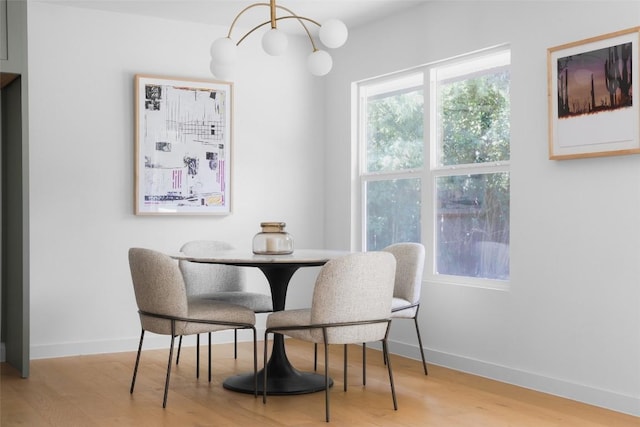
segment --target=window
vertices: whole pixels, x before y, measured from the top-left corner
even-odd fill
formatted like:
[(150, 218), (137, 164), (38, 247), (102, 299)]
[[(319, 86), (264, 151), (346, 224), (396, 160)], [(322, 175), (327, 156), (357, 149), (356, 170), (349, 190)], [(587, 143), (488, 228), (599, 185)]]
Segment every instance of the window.
[(421, 193), (424, 144), (423, 119), (424, 114), (423, 73), (415, 73), (361, 87), (362, 124), (361, 129), (365, 135), (362, 164), (363, 204), (365, 231), (365, 246), (367, 250), (379, 250), (395, 242), (405, 241), (421, 242)]
[(503, 48), (422, 67), (415, 70), (358, 84), (359, 102), (358, 106), (361, 197), (362, 203), (362, 239), (365, 250), (378, 250), (394, 242), (407, 241), (422, 241), (427, 248), (431, 273), (438, 279), (485, 286), (509, 280), (510, 118), (510, 51)]

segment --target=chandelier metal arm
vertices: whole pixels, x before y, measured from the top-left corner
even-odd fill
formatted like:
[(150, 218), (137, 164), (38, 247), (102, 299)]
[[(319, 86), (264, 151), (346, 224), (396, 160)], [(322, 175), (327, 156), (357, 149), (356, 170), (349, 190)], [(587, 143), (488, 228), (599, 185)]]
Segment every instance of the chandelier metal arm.
[[(271, 56), (281, 56), (286, 50), (288, 42), (287, 35), (277, 29), (278, 21), (289, 19), (294, 19), (301, 25), (312, 46), (312, 53), (307, 56), (307, 67), (314, 76), (324, 76), (331, 70), (333, 63), (331, 56), (326, 50), (319, 49), (320, 45), (315, 42), (310, 29), (311, 24), (320, 28), (317, 36), (324, 46), (331, 49), (340, 47), (346, 42), (348, 35), (348, 30), (343, 22), (337, 19), (330, 19), (322, 24), (312, 19), (298, 15), (288, 8), (276, 4), (277, 0), (258, 0), (262, 2), (251, 4), (243, 8), (234, 18), (228, 30), (227, 36), (214, 40), (210, 47), (211, 61), (209, 67), (213, 75), (222, 80), (227, 80), (232, 77), (235, 64), (238, 58), (238, 47), (246, 38), (257, 30), (269, 24), (272, 31), (262, 31), (262, 49)], [(232, 39), (233, 32), (240, 18), (248, 11), (257, 7), (269, 7), (269, 19), (254, 26), (249, 30), (236, 42)]]
[[(277, 21), (285, 19), (296, 19), (301, 25), (305, 31), (310, 41), (314, 52), (318, 50), (307, 26), (303, 21), (308, 21), (320, 27), (321, 24), (312, 19), (297, 15), (291, 10), (285, 7), (281, 6), (275, 4), (275, 0), (271, 0), (271, 3), (256, 3), (246, 7), (235, 17), (229, 29), (227, 37), (230, 38), (235, 25), (242, 14), (254, 7), (263, 6), (270, 7), (271, 15), (270, 20), (262, 23), (249, 30), (235, 45), (239, 45), (252, 33), (258, 29), (268, 24), (271, 24), (271, 28), (275, 29)], [(281, 9), (289, 13), (289, 16), (276, 17), (276, 8)]]
[(241, 16), (242, 15), (247, 11), (255, 7), (264, 6), (270, 7), (270, 3), (255, 3), (246, 7), (239, 12), (234, 19), (231, 24), (227, 35), (228, 38), (231, 38), (231, 35), (236, 23)]
[[(302, 23), (301, 20), (306, 20), (320, 26), (317, 22), (311, 19), (299, 16), (285, 16), (276, 18), (276, 21), (287, 19), (296, 19), (300, 22), (306, 33), (309, 39), (312, 46), (314, 52), (318, 50), (309, 30), (307, 26)], [(240, 45), (250, 34), (262, 27), (270, 23), (272, 21), (266, 21), (262, 23), (249, 30), (242, 38), (240, 38), (236, 45)]]
[(307, 21), (312, 23), (321, 28), (321, 24), (316, 21), (312, 19), (300, 16), (294, 14), (290, 16), (285, 16), (277, 18), (277, 20), (288, 19), (297, 19), (298, 21), (304, 29), (311, 43), (314, 52), (318, 50), (315, 44), (310, 32), (308, 28), (303, 21)]

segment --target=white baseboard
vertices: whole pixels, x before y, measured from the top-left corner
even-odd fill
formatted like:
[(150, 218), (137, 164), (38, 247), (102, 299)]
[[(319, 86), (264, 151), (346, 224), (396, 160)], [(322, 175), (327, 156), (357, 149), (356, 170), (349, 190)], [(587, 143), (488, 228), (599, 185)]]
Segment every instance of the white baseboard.
[[(640, 416), (640, 397), (636, 396), (620, 394), (609, 390), (605, 390), (542, 375), (452, 354), (433, 350), (425, 349), (425, 356), (428, 363), (526, 388), (600, 407), (635, 416)], [(390, 352), (420, 361), (420, 354), (417, 346), (399, 342), (390, 341)]]
[[(48, 345), (33, 345), (30, 349), (30, 359), (34, 360), (52, 358), (85, 355), (137, 351), (139, 342), (139, 336), (121, 339), (100, 341), (65, 343)], [(168, 349), (170, 342), (170, 337), (165, 335), (159, 335), (151, 333), (146, 333), (143, 342), (143, 350), (158, 349)], [(233, 331), (221, 331), (212, 334), (212, 344), (233, 343)], [(252, 335), (250, 331), (238, 331), (238, 341), (250, 341)], [(195, 346), (196, 341), (195, 336), (189, 336), (183, 338), (183, 345), (188, 346)], [(264, 331), (257, 330), (259, 340), (264, 335)]]

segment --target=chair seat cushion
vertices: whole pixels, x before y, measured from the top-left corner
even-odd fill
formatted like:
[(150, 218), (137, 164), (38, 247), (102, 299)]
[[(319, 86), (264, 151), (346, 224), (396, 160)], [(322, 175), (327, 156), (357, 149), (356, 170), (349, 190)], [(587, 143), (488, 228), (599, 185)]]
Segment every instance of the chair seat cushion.
[(246, 307), (256, 312), (261, 313), (273, 311), (272, 306), (272, 300), (270, 295), (241, 291), (221, 291), (219, 292), (214, 292), (199, 294), (190, 298), (221, 301)]
[[(386, 323), (379, 323), (375, 324), (356, 326), (345, 326), (327, 329), (327, 340), (328, 344), (348, 344), (356, 342), (364, 342), (377, 341), (379, 336), (384, 334), (386, 327)], [(269, 314), (266, 324), (266, 328), (305, 326), (312, 324), (311, 317), (311, 309), (296, 309), (292, 310), (279, 311)], [(315, 343), (324, 343), (322, 331), (319, 327), (314, 329), (295, 329), (277, 332), (297, 339)]]
[[(214, 300), (208, 300), (197, 298), (190, 298), (188, 302), (188, 313), (186, 317), (201, 320), (240, 323), (250, 325), (255, 325), (255, 314), (251, 309), (242, 306)], [(175, 335), (187, 335), (218, 331), (233, 328), (233, 326), (225, 325), (218, 325), (207, 323), (176, 321)], [(167, 319), (158, 318), (141, 314), (141, 321), (144, 329), (148, 331), (160, 334), (171, 334), (171, 321)]]
[[(272, 313), (267, 317), (266, 326), (268, 328), (283, 326), (303, 326), (311, 324), (311, 309), (294, 309), (290, 310), (280, 311)], [(322, 342), (313, 339), (310, 328), (303, 330), (296, 330), (286, 331), (285, 335), (298, 339), (314, 342)]]
[(414, 318), (417, 311), (417, 307), (411, 307), (411, 302), (405, 299), (394, 297), (392, 301), (392, 311), (391, 318)]

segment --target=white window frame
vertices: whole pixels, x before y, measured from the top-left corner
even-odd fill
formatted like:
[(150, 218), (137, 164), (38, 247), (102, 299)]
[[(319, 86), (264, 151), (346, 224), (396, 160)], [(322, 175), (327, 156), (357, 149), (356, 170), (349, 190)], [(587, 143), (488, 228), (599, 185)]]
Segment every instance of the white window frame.
[[(510, 279), (502, 280), (453, 275), (437, 274), (435, 267), (436, 241), (436, 182), (439, 177), (470, 174), (499, 173), (510, 173), (510, 161), (490, 162), (478, 164), (453, 165), (441, 166), (437, 164), (437, 151), (440, 145), (436, 143), (437, 134), (436, 113), (434, 109), (435, 83), (432, 78), (432, 70), (458, 64), (464, 69), (465, 64), (471, 65), (475, 59), (480, 62), (485, 58), (502, 54), (506, 55), (510, 67), (510, 45), (501, 45), (450, 59), (420, 66), (408, 70), (354, 83), (353, 89), (355, 109), (354, 128), (354, 145), (357, 158), (355, 176), (358, 185), (354, 187), (355, 199), (360, 201), (354, 216), (357, 231), (354, 235), (355, 247), (362, 251), (366, 246), (366, 196), (365, 187), (368, 182), (385, 180), (417, 178), (421, 180), (421, 239), (426, 249), (425, 272), (424, 278), (427, 282), (477, 287), (498, 290), (509, 290)], [(386, 172), (366, 172), (366, 137), (367, 115), (366, 109), (368, 94), (366, 88), (375, 85), (383, 85), (399, 79), (420, 73), (423, 75), (424, 119), (423, 167), (409, 170)]]
[[(392, 74), (388, 76), (361, 82), (355, 84), (355, 90), (357, 98), (357, 131), (356, 150), (358, 159), (357, 166), (358, 187), (356, 200), (360, 201), (358, 214), (355, 222), (359, 224), (357, 236), (358, 243), (356, 247), (360, 250), (366, 249), (366, 222), (364, 218), (367, 202), (365, 189), (368, 182), (383, 181), (389, 181), (399, 179), (410, 179), (419, 178), (423, 188), (424, 184), (424, 172), (427, 161), (427, 155), (426, 144), (423, 143), (423, 166), (420, 168), (408, 169), (400, 171), (386, 171), (366, 172), (366, 165), (367, 159), (366, 155), (367, 101), (368, 97), (372, 95), (369, 91), (363, 89), (374, 85), (380, 87), (387, 86), (384, 91), (380, 90), (374, 91), (373, 96), (377, 93), (388, 93), (394, 90), (407, 89), (411, 87), (417, 87), (421, 84), (424, 88), (426, 76), (422, 70), (417, 69)], [(421, 224), (421, 236), (424, 236), (424, 224)], [(413, 85), (411, 81), (421, 80), (420, 84)], [(428, 98), (424, 95), (425, 105)], [(419, 74), (423, 76), (418, 79)]]

